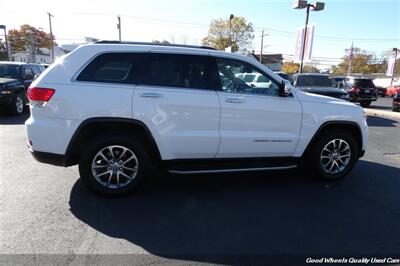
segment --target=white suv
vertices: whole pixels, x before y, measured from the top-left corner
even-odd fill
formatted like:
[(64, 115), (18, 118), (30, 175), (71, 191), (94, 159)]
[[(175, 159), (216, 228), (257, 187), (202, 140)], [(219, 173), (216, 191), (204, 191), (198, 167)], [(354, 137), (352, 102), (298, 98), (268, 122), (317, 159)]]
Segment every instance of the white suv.
[[(81, 177), (91, 189), (104, 195), (113, 196), (121, 195), (135, 188), (145, 176), (152, 172), (153, 166), (177, 174), (189, 174), (290, 169), (305, 164), (309, 172), (327, 179), (339, 179), (347, 174), (358, 159), (363, 155), (367, 145), (367, 124), (362, 108), (342, 100), (302, 92), (294, 88), (271, 70), (249, 57), (218, 51), (205, 47), (108, 42), (104, 41), (82, 46), (50, 66), (29, 88), (28, 95), (31, 102), (31, 116), (26, 122), (28, 145), (31, 152), (38, 161), (56, 165), (70, 166), (78, 163)], [(261, 75), (268, 86), (251, 86), (237, 76), (250, 73)]]

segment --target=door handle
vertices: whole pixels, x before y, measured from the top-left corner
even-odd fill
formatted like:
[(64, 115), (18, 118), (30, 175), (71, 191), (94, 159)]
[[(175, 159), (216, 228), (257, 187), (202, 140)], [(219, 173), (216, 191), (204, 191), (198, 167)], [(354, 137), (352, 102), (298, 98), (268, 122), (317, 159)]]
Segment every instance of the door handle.
[(141, 97), (152, 98), (162, 98), (162, 94), (157, 93), (153, 93), (149, 92), (150, 93), (143, 93), (140, 95)]
[(245, 103), (245, 100), (236, 98), (229, 98), (225, 100), (226, 102), (231, 103)]

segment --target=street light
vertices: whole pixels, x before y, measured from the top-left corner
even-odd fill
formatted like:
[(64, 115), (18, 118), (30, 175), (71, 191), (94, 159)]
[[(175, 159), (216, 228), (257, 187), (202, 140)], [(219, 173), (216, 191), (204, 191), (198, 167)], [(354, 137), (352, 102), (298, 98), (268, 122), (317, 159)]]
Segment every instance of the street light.
[(230, 40), (231, 52), (233, 52), (232, 41), (232, 24), (231, 22), (234, 17), (234, 16), (232, 13), (229, 18), (229, 38)]
[(309, 15), (310, 9), (310, 7), (312, 11), (320, 11), (324, 9), (325, 3), (323, 2), (316, 2), (312, 4), (310, 4), (305, 0), (297, 0), (293, 2), (293, 8), (296, 9), (302, 9), (306, 8), (306, 20), (305, 25), (304, 36), (302, 44), (302, 49), (300, 66), (299, 73), (302, 73), (303, 69), (303, 64), (305, 49), (306, 40), (307, 36), (307, 30)]
[(11, 61), (11, 56), (10, 49), (9, 49), (7, 36), (6, 27), (5, 25), (0, 25), (0, 29), (3, 29), (4, 31), (5, 41), (6, 51), (8, 56), (8, 60)]

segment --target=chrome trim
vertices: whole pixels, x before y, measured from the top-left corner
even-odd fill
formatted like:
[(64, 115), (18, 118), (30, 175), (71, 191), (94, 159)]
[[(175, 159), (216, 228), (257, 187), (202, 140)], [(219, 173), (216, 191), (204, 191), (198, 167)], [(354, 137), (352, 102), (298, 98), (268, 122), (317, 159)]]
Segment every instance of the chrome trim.
[(204, 170), (170, 170), (167, 172), (174, 174), (188, 175), (191, 174), (197, 174), (218, 173), (222, 173), (243, 172), (264, 171), (284, 170), (293, 169), (294, 169), (298, 167), (298, 165), (289, 165), (289, 166), (269, 167), (246, 168), (230, 169), (224, 169)]

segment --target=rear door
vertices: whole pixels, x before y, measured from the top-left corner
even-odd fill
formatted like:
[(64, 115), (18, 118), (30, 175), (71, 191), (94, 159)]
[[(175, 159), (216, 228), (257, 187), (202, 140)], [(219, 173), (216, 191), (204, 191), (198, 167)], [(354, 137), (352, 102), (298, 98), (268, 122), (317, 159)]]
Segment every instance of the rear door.
[[(302, 114), (302, 110), (299, 100), (292, 96), (280, 97), (278, 94), (279, 83), (260, 70), (248, 63), (237, 60), (224, 58), (217, 58), (216, 61), (220, 79), (220, 89), (218, 92), (221, 104), (221, 118), (220, 127), (221, 141), (217, 156), (219, 158), (269, 157), (292, 156), (298, 141), (301, 126)], [(245, 76), (250, 73), (257, 76), (261, 76), (259, 86), (256, 86), (239, 77)], [(240, 75), (244, 73), (248, 73), (245, 75)]]
[(207, 53), (195, 55), (177, 54), (167, 53), (161, 50), (150, 53), (144, 62), (142, 78), (135, 89), (133, 100), (133, 117), (145, 122), (150, 129), (158, 145), (163, 160), (178, 159), (203, 158), (213, 158), (216, 154), (220, 138), (219, 134), (220, 104), (214, 86), (209, 82), (210, 68), (210, 59)]

